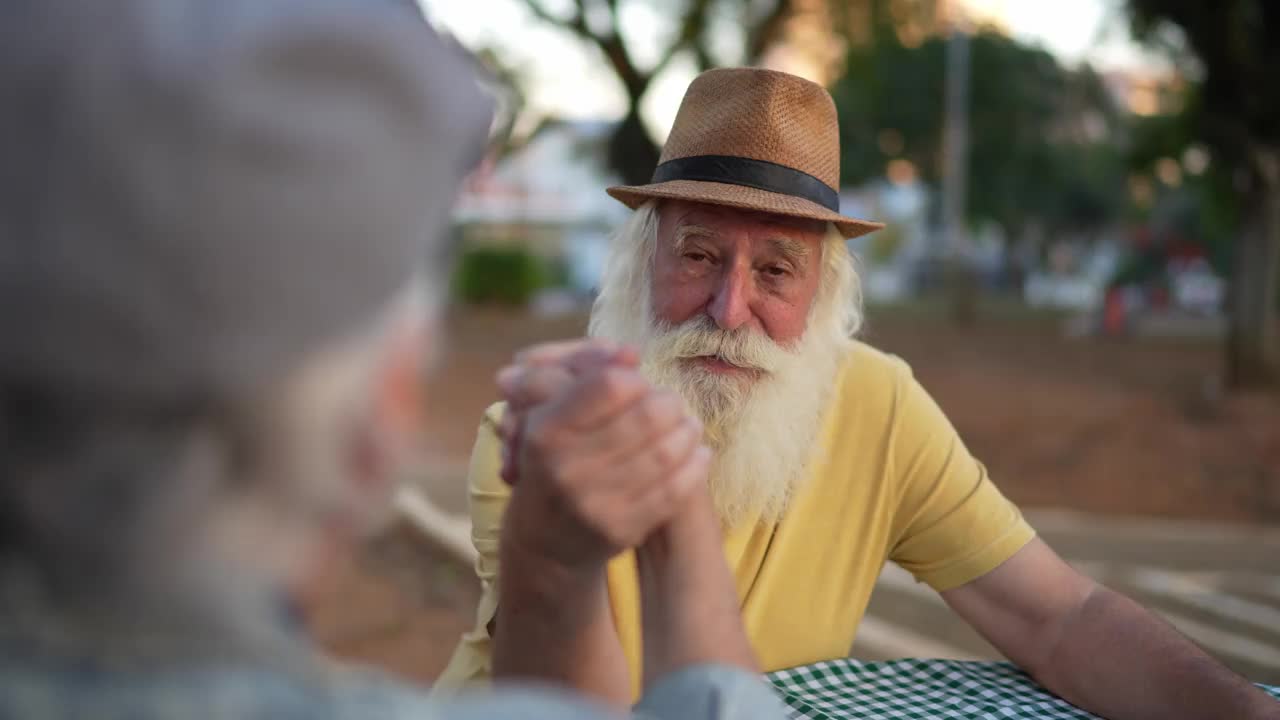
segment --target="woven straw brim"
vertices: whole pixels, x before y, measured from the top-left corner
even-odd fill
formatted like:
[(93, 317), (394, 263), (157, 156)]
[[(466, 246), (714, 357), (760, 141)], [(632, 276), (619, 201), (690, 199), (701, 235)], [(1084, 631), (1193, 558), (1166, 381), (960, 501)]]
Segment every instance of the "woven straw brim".
[(794, 217), (831, 222), (848, 240), (883, 228), (884, 224), (841, 215), (813, 202), (792, 196), (740, 185), (692, 180), (674, 180), (665, 182), (640, 186), (617, 186), (606, 189), (611, 196), (633, 209), (652, 199), (679, 199)]

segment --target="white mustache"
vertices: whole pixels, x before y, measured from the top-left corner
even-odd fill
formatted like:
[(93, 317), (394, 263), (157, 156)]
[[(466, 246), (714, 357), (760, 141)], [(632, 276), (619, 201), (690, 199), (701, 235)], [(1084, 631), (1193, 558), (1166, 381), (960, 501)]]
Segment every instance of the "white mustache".
[(652, 342), (652, 356), (656, 359), (670, 360), (710, 356), (739, 367), (773, 373), (779, 370), (792, 353), (761, 332), (744, 327), (734, 330), (720, 329), (708, 316), (702, 315), (676, 326), (658, 326)]

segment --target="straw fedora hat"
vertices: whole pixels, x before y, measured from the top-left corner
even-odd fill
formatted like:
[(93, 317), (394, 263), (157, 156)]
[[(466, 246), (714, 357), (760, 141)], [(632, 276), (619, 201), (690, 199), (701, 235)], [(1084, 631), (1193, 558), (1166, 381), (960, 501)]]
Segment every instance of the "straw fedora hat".
[(687, 90), (649, 185), (608, 187), (607, 193), (633, 209), (653, 198), (681, 199), (833, 223), (848, 239), (882, 228), (882, 224), (839, 214), (839, 131), (835, 106), (828, 92), (816, 83), (782, 72), (753, 68), (726, 68), (707, 71), (695, 78)]

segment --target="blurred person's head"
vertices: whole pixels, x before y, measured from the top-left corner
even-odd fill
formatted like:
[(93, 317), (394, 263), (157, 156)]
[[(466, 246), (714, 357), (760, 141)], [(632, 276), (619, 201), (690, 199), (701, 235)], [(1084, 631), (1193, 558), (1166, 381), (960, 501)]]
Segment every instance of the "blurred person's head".
[(362, 533), (383, 513), (399, 471), (401, 449), (416, 429), (417, 384), (446, 272), (442, 231), (459, 179), (477, 158), (490, 116), (464, 60), (445, 47), (407, 3), (358, 0), (138, 0), (86, 4), (63, 0), (11, 0), (0, 6), (0, 326), (0, 613), (15, 626), (53, 625), (67, 643), (157, 642), (156, 627), (186, 638), (197, 629), (210, 652), (245, 644), (226, 609), (265, 601), (255, 587), (281, 588), (296, 581), (328, 543)]
[(821, 86), (783, 73), (754, 69), (712, 70), (696, 78), (687, 91), (651, 185), (611, 188), (610, 193), (636, 210), (615, 237), (591, 321), (592, 334), (638, 345), (645, 371), (655, 382), (677, 390), (703, 422), (716, 457), (710, 485), (722, 518), (731, 525), (758, 516), (776, 520), (797, 490), (818, 441), (826, 402), (848, 344), (862, 324), (861, 285), (845, 241), (881, 226), (838, 214), (839, 139), (833, 102)]

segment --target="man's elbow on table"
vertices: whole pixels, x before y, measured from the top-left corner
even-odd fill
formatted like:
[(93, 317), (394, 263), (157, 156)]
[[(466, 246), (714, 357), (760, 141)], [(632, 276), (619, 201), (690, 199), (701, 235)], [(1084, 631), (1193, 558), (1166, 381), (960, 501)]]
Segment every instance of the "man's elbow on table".
[(1037, 539), (994, 571), (965, 586), (942, 593), (948, 604), (1006, 655), (1051, 691), (1089, 712), (1118, 720), (1145, 718), (1266, 718), (1280, 720), (1280, 704), (1219, 663), (1165, 622), (1130, 599), (1077, 572)]
[(1056, 675), (1061, 668), (1060, 653), (1065, 639), (1082, 616), (1083, 611), (1101, 587), (1066, 564), (1041, 540), (1035, 539), (1003, 564), (985, 575), (960, 587), (942, 592), (942, 597), (952, 609), (1009, 658), (1043, 684), (1056, 690)]

